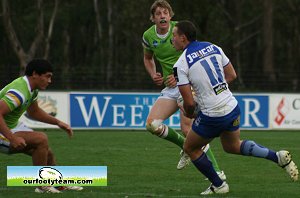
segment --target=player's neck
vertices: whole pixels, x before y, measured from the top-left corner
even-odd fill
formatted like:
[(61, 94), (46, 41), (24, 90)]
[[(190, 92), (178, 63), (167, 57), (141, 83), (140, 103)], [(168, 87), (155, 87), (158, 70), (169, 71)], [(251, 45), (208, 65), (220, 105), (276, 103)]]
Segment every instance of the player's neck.
[(36, 86), (34, 80), (31, 76), (27, 76), (30, 88), (31, 93), (34, 89), (36, 89)]
[(156, 34), (157, 32), (158, 36), (164, 37), (169, 33), (170, 27), (170, 26), (166, 28), (158, 28), (157, 25), (155, 29), (156, 29)]

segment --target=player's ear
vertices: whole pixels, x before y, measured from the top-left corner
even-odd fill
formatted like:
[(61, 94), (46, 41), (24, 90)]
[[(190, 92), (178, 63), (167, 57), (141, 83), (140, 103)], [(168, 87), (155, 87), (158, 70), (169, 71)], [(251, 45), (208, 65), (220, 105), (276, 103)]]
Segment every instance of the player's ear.
[(183, 42), (187, 41), (188, 40), (185, 34), (182, 34), (181, 37)]
[(35, 71), (32, 72), (32, 77), (35, 78), (40, 75)]

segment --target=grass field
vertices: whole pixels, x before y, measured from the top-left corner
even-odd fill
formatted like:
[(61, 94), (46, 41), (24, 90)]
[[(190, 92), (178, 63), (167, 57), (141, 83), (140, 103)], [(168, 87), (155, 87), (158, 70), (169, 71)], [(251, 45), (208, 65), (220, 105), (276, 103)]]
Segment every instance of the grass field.
[[(176, 170), (176, 166), (179, 159), (179, 148), (168, 142), (151, 135), (146, 132), (126, 131), (75, 131), (75, 135), (73, 139), (69, 140), (64, 132), (55, 130), (50, 130), (46, 131), (49, 137), (50, 145), (56, 156), (58, 165), (64, 165), (73, 166), (77, 165), (108, 166), (108, 187), (87, 187), (81, 192), (65, 192), (61, 194), (48, 194), (42, 195), (34, 193), (34, 187), (6, 187), (6, 166), (31, 165), (31, 158), (27, 156), (20, 154), (8, 156), (1, 153), (0, 168), (0, 197), (6, 198), (13, 197), (29, 198), (38, 197), (73, 197), (100, 198), (121, 197), (125, 198), (154, 197), (199, 197), (199, 193), (207, 188), (210, 183), (199, 173), (192, 164), (182, 171)], [(284, 170), (280, 168), (275, 164), (269, 161), (261, 159), (231, 155), (224, 152), (221, 147), (219, 139), (215, 139), (211, 145), (221, 168), (225, 171), (230, 188), (230, 193), (226, 195), (220, 196), (214, 195), (208, 197), (256, 197), (299, 197), (300, 191), (300, 182), (292, 182)], [(252, 139), (259, 143), (275, 150), (284, 149), (291, 151), (296, 164), (300, 165), (300, 132), (292, 131), (288, 132), (278, 131), (243, 131), (241, 135), (242, 139)]]

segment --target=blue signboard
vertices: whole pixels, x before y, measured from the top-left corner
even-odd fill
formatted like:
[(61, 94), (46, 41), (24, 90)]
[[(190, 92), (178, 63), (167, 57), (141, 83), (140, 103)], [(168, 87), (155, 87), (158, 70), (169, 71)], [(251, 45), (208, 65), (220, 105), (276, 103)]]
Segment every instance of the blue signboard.
[[(77, 128), (95, 128), (118, 129), (145, 129), (145, 123), (149, 112), (157, 98), (159, 94), (143, 93), (70, 93), (70, 122), (72, 127)], [(265, 95), (235, 95), (239, 103), (241, 110), (241, 128), (269, 128), (269, 118), (268, 114), (269, 110), (269, 97)], [(165, 121), (167, 125), (176, 129), (180, 128), (179, 111)]]
[[(146, 120), (149, 112), (151, 108), (158, 96), (158, 94), (130, 93), (70, 93), (70, 118), (71, 126), (77, 128), (105, 128), (120, 129), (124, 128), (133, 129), (144, 129)], [(175, 128), (180, 127), (179, 112), (178, 112), (169, 119), (165, 121), (166, 124)]]
[(262, 129), (265, 128), (265, 129), (269, 128), (269, 96), (265, 95), (235, 95), (236, 98), (241, 109), (241, 125), (240, 123), (241, 128), (247, 128), (251, 129), (256, 128)]

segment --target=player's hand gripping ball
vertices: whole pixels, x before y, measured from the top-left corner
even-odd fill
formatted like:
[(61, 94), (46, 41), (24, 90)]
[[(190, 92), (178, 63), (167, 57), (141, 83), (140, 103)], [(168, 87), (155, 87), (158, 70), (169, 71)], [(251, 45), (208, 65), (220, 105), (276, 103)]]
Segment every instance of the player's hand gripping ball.
[[(196, 97), (193, 91), (193, 97), (196, 104), (196, 105), (193, 115), (194, 118), (197, 116), (200, 110), (200, 107), (198, 103), (197, 102)], [(183, 106), (183, 102), (184, 102), (182, 97), (180, 94), (180, 96), (177, 100), (177, 104), (180, 109), (184, 114), (186, 116), (185, 110), (184, 110)]]

